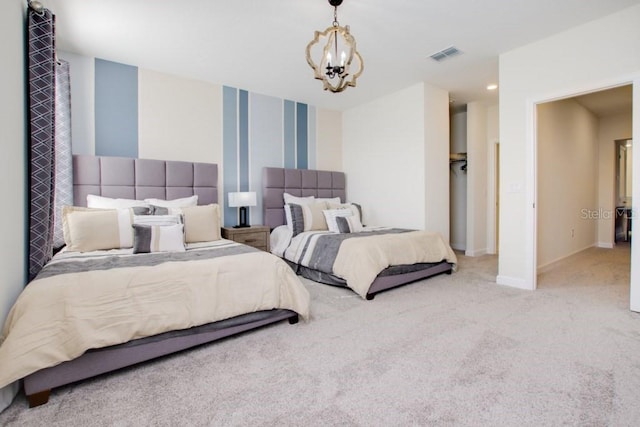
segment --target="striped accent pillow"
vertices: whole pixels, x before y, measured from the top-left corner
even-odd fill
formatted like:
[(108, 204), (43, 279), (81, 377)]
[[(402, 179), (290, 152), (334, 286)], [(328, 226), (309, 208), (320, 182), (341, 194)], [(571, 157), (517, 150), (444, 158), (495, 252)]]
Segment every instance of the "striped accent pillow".
[(340, 232), (336, 219), (338, 217), (349, 217), (353, 216), (353, 210), (346, 208), (341, 209), (329, 209), (323, 211), (329, 231), (336, 233)]
[(170, 225), (179, 224), (183, 223), (182, 216), (178, 214), (174, 214), (170, 215), (134, 215), (134, 224), (146, 225), (155, 226), (163, 226)]
[(290, 204), (286, 206), (289, 208), (290, 216), (290, 227), (292, 231), (292, 238), (304, 231), (304, 216), (302, 206), (297, 204)]
[(337, 217), (335, 218), (339, 234), (340, 233), (350, 233), (351, 231), (348, 220), (348, 217)]
[(286, 223), (289, 229), (292, 229), (292, 220), (291, 211), (289, 206), (293, 204), (298, 205), (305, 205), (309, 204), (314, 203), (315, 197), (313, 196), (302, 197), (294, 196), (288, 193), (283, 193), (283, 195)]
[(363, 231), (363, 227), (359, 220), (354, 216), (337, 217), (335, 218), (339, 233), (355, 233)]
[(338, 203), (340, 204), (329, 203), (328, 208), (331, 209), (350, 209), (353, 213), (353, 215), (357, 217), (360, 222), (362, 223), (363, 219), (362, 212), (362, 206), (356, 203), (344, 203), (346, 204)]
[(321, 230), (327, 230), (328, 227), (323, 213), (327, 206), (325, 202), (319, 202), (301, 205), (295, 204), (288, 204), (291, 218), (291, 228), (294, 236), (304, 231)]
[(133, 224), (134, 236), (133, 253), (176, 252), (185, 252), (183, 225), (178, 224), (163, 226), (155, 226), (139, 224)]
[[(184, 223), (185, 239), (186, 243), (193, 243), (209, 241), (213, 241), (221, 239), (220, 226), (221, 228), (220, 209), (219, 204), (210, 204), (208, 205), (188, 206), (179, 208), (171, 207), (160, 207), (152, 205), (154, 212), (154, 217), (168, 219), (177, 216), (182, 219), (178, 222), (171, 223)], [(170, 225), (160, 223), (154, 224), (154, 219), (142, 219), (139, 223), (151, 225)]]

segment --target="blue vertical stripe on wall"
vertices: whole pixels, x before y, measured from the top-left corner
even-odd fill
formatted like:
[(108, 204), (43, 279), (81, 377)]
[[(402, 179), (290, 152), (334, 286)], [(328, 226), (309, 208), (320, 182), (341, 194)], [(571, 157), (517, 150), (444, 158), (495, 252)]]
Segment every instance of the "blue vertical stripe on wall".
[(308, 169), (308, 121), (307, 114), (308, 112), (307, 105), (302, 103), (296, 103), (296, 167), (299, 169)]
[(249, 124), (250, 145), (249, 149), (250, 167), (250, 174), (249, 189), (257, 193), (257, 206), (250, 209), (250, 224), (263, 224), (262, 195), (262, 171), (265, 166), (282, 167), (283, 161), (283, 104), (282, 99), (269, 96), (250, 93)]
[(306, 169), (316, 166), (316, 109), (305, 104), (258, 94), (230, 87), (223, 86), (223, 172), (224, 186), (220, 201), (224, 209), (224, 226), (236, 225), (238, 218), (237, 208), (228, 208), (228, 193), (238, 191), (256, 191), (258, 205), (249, 209), (249, 223), (258, 224), (263, 222), (261, 186), (262, 182), (262, 169), (267, 166)]
[(308, 165), (309, 169), (313, 169), (317, 168), (316, 151), (317, 153), (316, 142), (316, 108), (310, 105), (308, 109)]
[(138, 67), (126, 65), (96, 58), (95, 63), (95, 154), (106, 156), (138, 157)]
[(248, 110), (248, 92), (245, 90), (240, 90), (238, 100), (238, 116), (239, 120), (238, 127), (238, 139), (239, 181), (239, 191), (249, 191), (249, 159)]
[(219, 196), (219, 204), (224, 207), (224, 222), (225, 226), (231, 226), (237, 224), (237, 208), (232, 208), (228, 207), (228, 193), (238, 191), (238, 121), (238, 90), (231, 87), (223, 86), (223, 180), (224, 178), (223, 192)]
[(284, 129), (284, 168), (296, 168), (296, 141), (295, 128), (296, 124), (295, 115), (295, 105), (294, 101), (284, 100), (284, 121), (283, 125)]

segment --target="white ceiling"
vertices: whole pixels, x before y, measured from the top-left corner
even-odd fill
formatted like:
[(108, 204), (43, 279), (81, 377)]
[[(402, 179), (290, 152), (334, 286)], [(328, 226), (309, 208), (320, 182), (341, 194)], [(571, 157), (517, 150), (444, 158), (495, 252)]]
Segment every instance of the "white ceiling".
[[(446, 89), (458, 105), (473, 101), (498, 102), (498, 91), (488, 92), (485, 85), (498, 81), (498, 54), (640, 3), (640, 0), (347, 0), (338, 9), (339, 24), (350, 26), (366, 67), (356, 86), (338, 94), (323, 91), (305, 60), (305, 47), (312, 38), (314, 30), (324, 30), (333, 21), (333, 9), (326, 0), (46, 0), (41, 0), (56, 16), (57, 43), (58, 49), (226, 85), (306, 103), (327, 109), (344, 110), (422, 81)], [(453, 45), (465, 53), (439, 64), (428, 58), (430, 54)]]
[(633, 89), (633, 85), (626, 85), (618, 87), (595, 92), (575, 97), (574, 99), (597, 116), (604, 117), (616, 115), (632, 111), (633, 101), (632, 97)]

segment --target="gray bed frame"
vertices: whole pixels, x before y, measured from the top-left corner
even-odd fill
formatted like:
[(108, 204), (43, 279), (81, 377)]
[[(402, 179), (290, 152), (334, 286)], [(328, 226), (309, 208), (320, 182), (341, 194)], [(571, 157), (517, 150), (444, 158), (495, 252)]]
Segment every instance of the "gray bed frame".
[[(344, 172), (266, 167), (263, 170), (262, 185), (264, 225), (268, 226), (272, 229), (286, 223), (283, 196), (285, 192), (295, 196), (312, 196), (324, 198), (340, 197), (342, 202), (346, 202), (346, 181)], [(452, 265), (447, 262), (443, 262), (425, 265), (416, 271), (398, 274), (391, 274), (381, 273), (372, 283), (366, 296), (366, 300), (372, 300), (377, 293), (423, 279), (444, 273), (452, 274)], [(341, 279), (321, 282), (331, 285), (336, 285)], [(315, 273), (313, 277), (307, 276), (313, 280), (317, 280), (320, 275)]]
[[(24, 388), (30, 408), (48, 402), (51, 389), (183, 350), (286, 319), (292, 324), (298, 323), (298, 314), (290, 310), (276, 309), (253, 313), (180, 331), (176, 331), (133, 341), (125, 344), (90, 350), (77, 358), (33, 373), (23, 379)], [(73, 159), (74, 178), (73, 183), (75, 205), (86, 206), (86, 194), (92, 194), (115, 198), (140, 199), (148, 198), (173, 199), (197, 194), (199, 204), (218, 203), (218, 168), (216, 164), (109, 157), (86, 156), (76, 155)]]

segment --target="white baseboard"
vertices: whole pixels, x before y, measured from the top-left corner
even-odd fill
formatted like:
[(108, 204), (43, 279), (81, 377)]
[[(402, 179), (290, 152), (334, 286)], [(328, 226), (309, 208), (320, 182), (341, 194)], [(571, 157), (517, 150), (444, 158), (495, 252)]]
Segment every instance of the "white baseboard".
[(537, 267), (537, 274), (543, 273), (549, 270), (566, 259), (567, 258), (577, 254), (581, 252), (596, 246), (596, 244), (592, 244), (581, 249), (579, 249), (568, 254), (546, 263)]
[(466, 250), (465, 253), (466, 256), (474, 257), (479, 256), (485, 255), (489, 252), (488, 251), (485, 247), (484, 249), (476, 250)]
[(498, 275), (496, 278), (496, 283), (500, 285), (508, 286), (520, 289), (527, 290), (532, 290), (530, 286), (528, 286), (525, 280), (520, 278), (511, 277), (502, 275)]
[(602, 248), (612, 249), (614, 248), (614, 244), (610, 242), (598, 242), (596, 245), (597, 247)]

